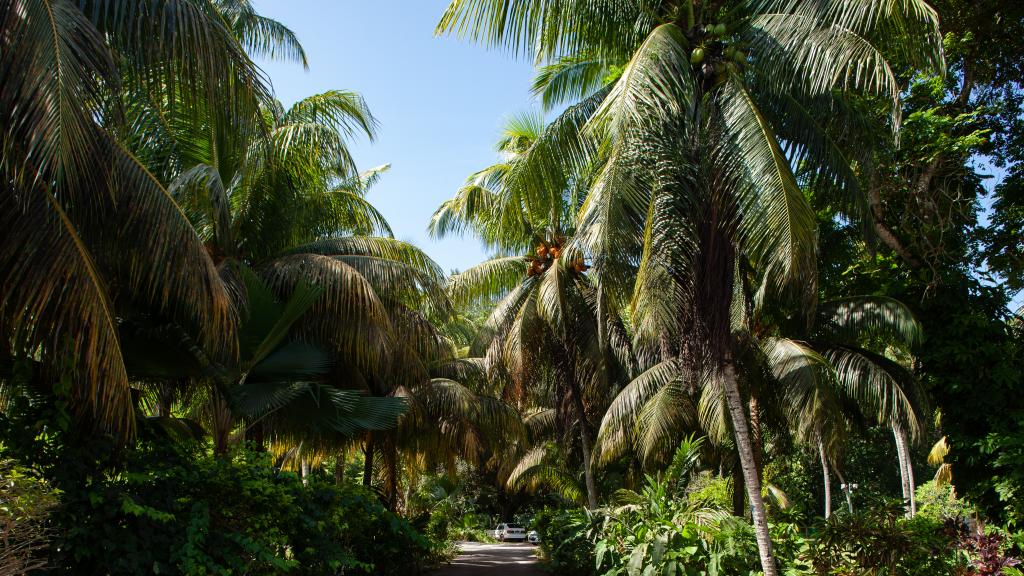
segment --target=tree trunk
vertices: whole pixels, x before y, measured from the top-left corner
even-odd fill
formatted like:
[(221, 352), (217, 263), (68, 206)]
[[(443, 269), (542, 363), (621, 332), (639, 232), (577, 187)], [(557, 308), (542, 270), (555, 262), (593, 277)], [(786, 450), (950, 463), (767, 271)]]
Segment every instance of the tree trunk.
[(301, 481), (304, 486), (308, 485), (309, 480), (308, 480), (310, 469), (309, 463), (307, 459), (303, 457), (300, 462), (301, 474)]
[[(589, 421), (586, 414), (586, 409), (582, 396), (582, 392), (576, 379), (575, 368), (571, 366), (563, 366), (563, 372), (562, 377), (568, 380), (574, 408), (579, 421), (585, 483), (586, 485), (588, 509), (596, 509), (598, 504), (596, 486), (591, 459), (592, 443), (592, 436)], [(570, 348), (566, 346), (567, 353)]]
[(596, 486), (593, 474), (591, 459), (591, 441), (586, 426), (581, 426), (581, 440), (583, 456), (583, 463), (585, 480), (587, 492), (588, 508), (593, 509), (597, 508), (597, 495)]
[(373, 432), (369, 433), (366, 441), (364, 453), (365, 457), (363, 476), (363, 486), (369, 488), (371, 487), (372, 483), (374, 452), (374, 441)]
[(831, 495), (831, 484), (829, 466), (823, 442), (819, 438), (818, 443), (819, 455), (823, 469), (824, 497), (824, 516), (827, 520), (831, 515), (832, 508)]
[(759, 482), (763, 482), (763, 441), (761, 421), (759, 409), (759, 401), (755, 391), (751, 390), (749, 394), (748, 407), (749, 405), (751, 438), (752, 443), (754, 460)]
[(732, 503), (732, 514), (737, 517), (741, 518), (745, 517), (745, 503), (743, 473), (738, 458), (733, 467), (732, 478), (733, 482)]
[(219, 391), (215, 390), (211, 398), (212, 406), (212, 422), (214, 445), (214, 451), (217, 456), (227, 456), (230, 439), (230, 434), (234, 424), (234, 420), (227, 400)]
[(741, 395), (737, 376), (731, 353), (727, 350), (723, 357), (721, 372), (727, 402), (735, 436), (736, 444), (747, 492), (763, 572), (765, 576), (778, 576), (778, 571), (774, 560), (771, 541), (768, 529), (765, 506), (762, 496), (745, 410), (745, 404)]
[[(154, 416), (163, 417), (171, 417), (173, 404), (176, 394), (176, 389), (170, 386), (166, 385), (157, 390), (156, 404), (154, 405), (155, 412)], [(183, 386), (175, 381), (172, 386)]]
[(916, 513), (916, 504), (914, 490), (914, 484), (909, 445), (904, 430), (900, 424), (894, 422), (893, 427), (893, 432), (896, 443), (900, 468), (901, 482), (904, 500), (907, 506), (907, 517), (913, 517)]
[(397, 511), (399, 486), (397, 463), (398, 458), (397, 449), (392, 442), (386, 442), (382, 448), (382, 454), (384, 459), (385, 471), (384, 485), (385, 505), (387, 510), (393, 512)]
[(840, 468), (837, 467), (835, 471), (841, 482), (843, 484), (847, 487), (843, 489), (850, 514), (853, 514), (853, 508), (851, 492), (852, 490), (846, 480), (843, 476)]
[(344, 482), (345, 468), (347, 464), (346, 459), (346, 454), (344, 450), (340, 450), (338, 454), (334, 471), (334, 478), (336, 486), (341, 486)]
[(570, 383), (573, 403), (579, 420), (584, 473), (587, 495), (588, 508), (594, 510), (597, 506), (597, 495), (591, 460), (592, 440), (581, 391), (575, 378), (571, 372), (568, 376)]

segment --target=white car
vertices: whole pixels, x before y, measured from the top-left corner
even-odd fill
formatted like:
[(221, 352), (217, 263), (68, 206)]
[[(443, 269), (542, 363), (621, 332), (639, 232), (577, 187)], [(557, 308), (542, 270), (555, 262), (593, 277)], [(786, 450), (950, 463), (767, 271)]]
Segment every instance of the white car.
[(501, 542), (517, 540), (518, 541), (524, 541), (526, 538), (526, 532), (523, 527), (515, 524), (502, 523), (497, 525), (496, 529), (494, 531), (495, 538)]
[(535, 530), (531, 530), (527, 535), (527, 541), (531, 544), (538, 545), (540, 541), (539, 533)]

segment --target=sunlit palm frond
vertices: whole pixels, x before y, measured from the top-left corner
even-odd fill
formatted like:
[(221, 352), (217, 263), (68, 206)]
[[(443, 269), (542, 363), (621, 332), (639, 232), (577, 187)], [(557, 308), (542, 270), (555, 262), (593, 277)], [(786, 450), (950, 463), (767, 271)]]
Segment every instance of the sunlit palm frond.
[(560, 458), (553, 446), (545, 444), (533, 448), (520, 459), (506, 480), (506, 484), (509, 488), (535, 490), (542, 487), (557, 493), (568, 499), (583, 504), (585, 492), (581, 488), (578, 480), (563, 468), (564, 460)]
[(822, 303), (819, 307), (816, 328), (818, 335), (830, 342), (850, 344), (857, 344), (871, 338), (880, 337), (887, 342), (894, 342), (909, 348), (919, 345), (923, 339), (923, 331), (920, 323), (908, 307), (895, 299), (884, 297), (851, 297)]
[(883, 423), (899, 423), (910, 435), (911, 439), (918, 438), (924, 426), (926, 410), (925, 396), (916, 378), (900, 365), (878, 354), (862, 349), (847, 347), (831, 347), (822, 351), (822, 355), (834, 366), (837, 379), (845, 394), (854, 399), (867, 413)]
[(521, 284), (526, 277), (528, 264), (524, 258), (519, 256), (495, 257), (451, 277), (448, 286), (449, 292), (453, 301), (464, 304), (474, 302), (487, 302), (508, 297), (514, 289)]
[(534, 78), (531, 90), (535, 96), (539, 97), (545, 110), (549, 110), (563, 103), (579, 101), (594, 93), (603, 85), (605, 77), (610, 73), (610, 62), (595, 58), (566, 56), (552, 63), (540, 67)]
[(687, 432), (694, 430), (697, 426), (696, 408), (680, 381), (672, 381), (658, 390), (643, 406), (637, 416), (635, 424), (638, 451), (644, 462), (649, 465), (655, 463), (663, 464), (667, 462)]
[(565, 2), (546, 0), (452, 0), (436, 29), (436, 34), (452, 34), (491, 46), (507, 49), (517, 55), (535, 54), (538, 59), (554, 58), (564, 53), (575, 53), (585, 47), (603, 54), (621, 54), (633, 48), (640, 39), (644, 37), (653, 25), (649, 13), (636, 0), (579, 1)]
[(805, 294), (813, 292), (815, 278), (807, 276), (807, 271), (812, 270), (816, 252), (814, 213), (797, 183), (788, 160), (784, 155), (773, 128), (762, 114), (745, 88), (734, 78), (728, 91), (723, 92), (723, 119), (728, 129), (731, 145), (736, 147), (736, 159), (747, 171), (747, 179), (736, 183), (735, 198), (740, 215), (738, 224), (740, 234), (770, 287), (781, 295), (789, 289), (796, 288)]
[(283, 60), (298, 63), (308, 70), (308, 63), (305, 51), (294, 32), (279, 21), (258, 14), (249, 0), (216, 0), (215, 5), (227, 22), (231, 30), (251, 55), (276, 60)]

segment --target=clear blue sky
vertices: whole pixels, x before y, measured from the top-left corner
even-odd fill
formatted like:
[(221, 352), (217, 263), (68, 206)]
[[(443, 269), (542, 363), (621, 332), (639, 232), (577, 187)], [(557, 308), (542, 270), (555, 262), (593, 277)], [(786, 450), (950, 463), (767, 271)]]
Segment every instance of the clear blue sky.
[(307, 53), (310, 67), (308, 73), (299, 65), (274, 62), (260, 63), (272, 80), (277, 96), (286, 106), (303, 97), (331, 89), (351, 89), (362, 93), (381, 124), (379, 139), (375, 143), (357, 142), (352, 147), (360, 170), (390, 162), (393, 168), (371, 192), (369, 200), (385, 214), (397, 237), (419, 245), (446, 270), (465, 269), (487, 257), (474, 238), (432, 241), (425, 230), (432, 212), (442, 201), (452, 196), (468, 175), (496, 161), (493, 147), (504, 118), (535, 106), (529, 92), (532, 70), (529, 62), (449, 37), (434, 37), (433, 30), (449, 0), (255, 0), (259, 13), (279, 20), (294, 30)]

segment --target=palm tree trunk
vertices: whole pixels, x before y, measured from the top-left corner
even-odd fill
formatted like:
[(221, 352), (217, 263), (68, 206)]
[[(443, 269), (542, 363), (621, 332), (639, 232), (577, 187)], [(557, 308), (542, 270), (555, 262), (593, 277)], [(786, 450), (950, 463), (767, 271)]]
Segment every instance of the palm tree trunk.
[(216, 455), (221, 456), (227, 455), (230, 441), (230, 432), (233, 427), (234, 421), (227, 399), (219, 391), (215, 390), (211, 398), (212, 408), (212, 422), (214, 445), (214, 451)]
[(763, 482), (763, 439), (758, 397), (755, 390), (751, 390), (749, 394), (748, 406), (749, 408), (751, 437), (755, 466), (757, 471), (759, 482)]
[(910, 450), (906, 435), (902, 427), (899, 423), (893, 423), (893, 432), (896, 443), (899, 462), (904, 501), (907, 503), (907, 513), (908, 517), (913, 517), (916, 513), (916, 504), (914, 490), (914, 483), (912, 467), (910, 459)]
[(386, 509), (392, 512), (397, 512), (399, 491), (398, 464), (398, 458), (397, 449), (393, 442), (386, 442), (382, 447), (382, 453), (384, 460), (386, 477), (384, 479), (385, 505)]
[(585, 480), (587, 492), (588, 508), (593, 509), (598, 508), (596, 486), (593, 474), (591, 458), (591, 442), (589, 433), (586, 429), (586, 426), (581, 426), (581, 440), (583, 455), (583, 463)]
[(824, 516), (827, 520), (831, 515), (832, 502), (831, 501), (831, 484), (829, 466), (823, 442), (819, 438), (818, 443), (819, 455), (823, 470), (824, 496)]
[(767, 523), (766, 512), (757, 471), (744, 402), (739, 389), (738, 379), (732, 357), (731, 352), (726, 351), (722, 363), (722, 376), (726, 398), (732, 423), (739, 457), (747, 492), (763, 572), (765, 576), (779, 576), (773, 556), (772, 546)]
[(912, 519), (916, 514), (916, 489), (913, 468), (913, 463), (909, 443), (907, 443), (904, 449), (906, 456), (906, 464), (907, 476), (910, 488), (909, 492), (910, 498), (910, 513)]
[(369, 432), (367, 437), (364, 454), (365, 454), (363, 477), (363, 487), (370, 488), (372, 484), (373, 463), (374, 457), (374, 440), (373, 433)]
[(346, 453), (344, 450), (340, 450), (338, 454), (334, 472), (335, 485), (341, 486), (344, 482), (345, 468), (347, 464), (346, 459)]
[(587, 492), (588, 508), (592, 509), (597, 508), (597, 499), (596, 484), (594, 479), (591, 458), (592, 443), (590, 427), (586, 415), (585, 407), (582, 398), (582, 394), (573, 374), (569, 374), (570, 383), (573, 402), (580, 424), (580, 432), (584, 474)]
[[(584, 475), (587, 493), (588, 509), (597, 509), (597, 493), (591, 458), (592, 442), (592, 434), (581, 390), (573, 366), (562, 365), (563, 377), (569, 382), (573, 405), (580, 424), (580, 432)], [(565, 351), (572, 350), (567, 345)], [(565, 364), (569, 364), (572, 360), (566, 360)]]
[(732, 514), (737, 517), (742, 518), (745, 516), (745, 503), (743, 473), (738, 459), (733, 467), (732, 478), (733, 482), (732, 503)]

